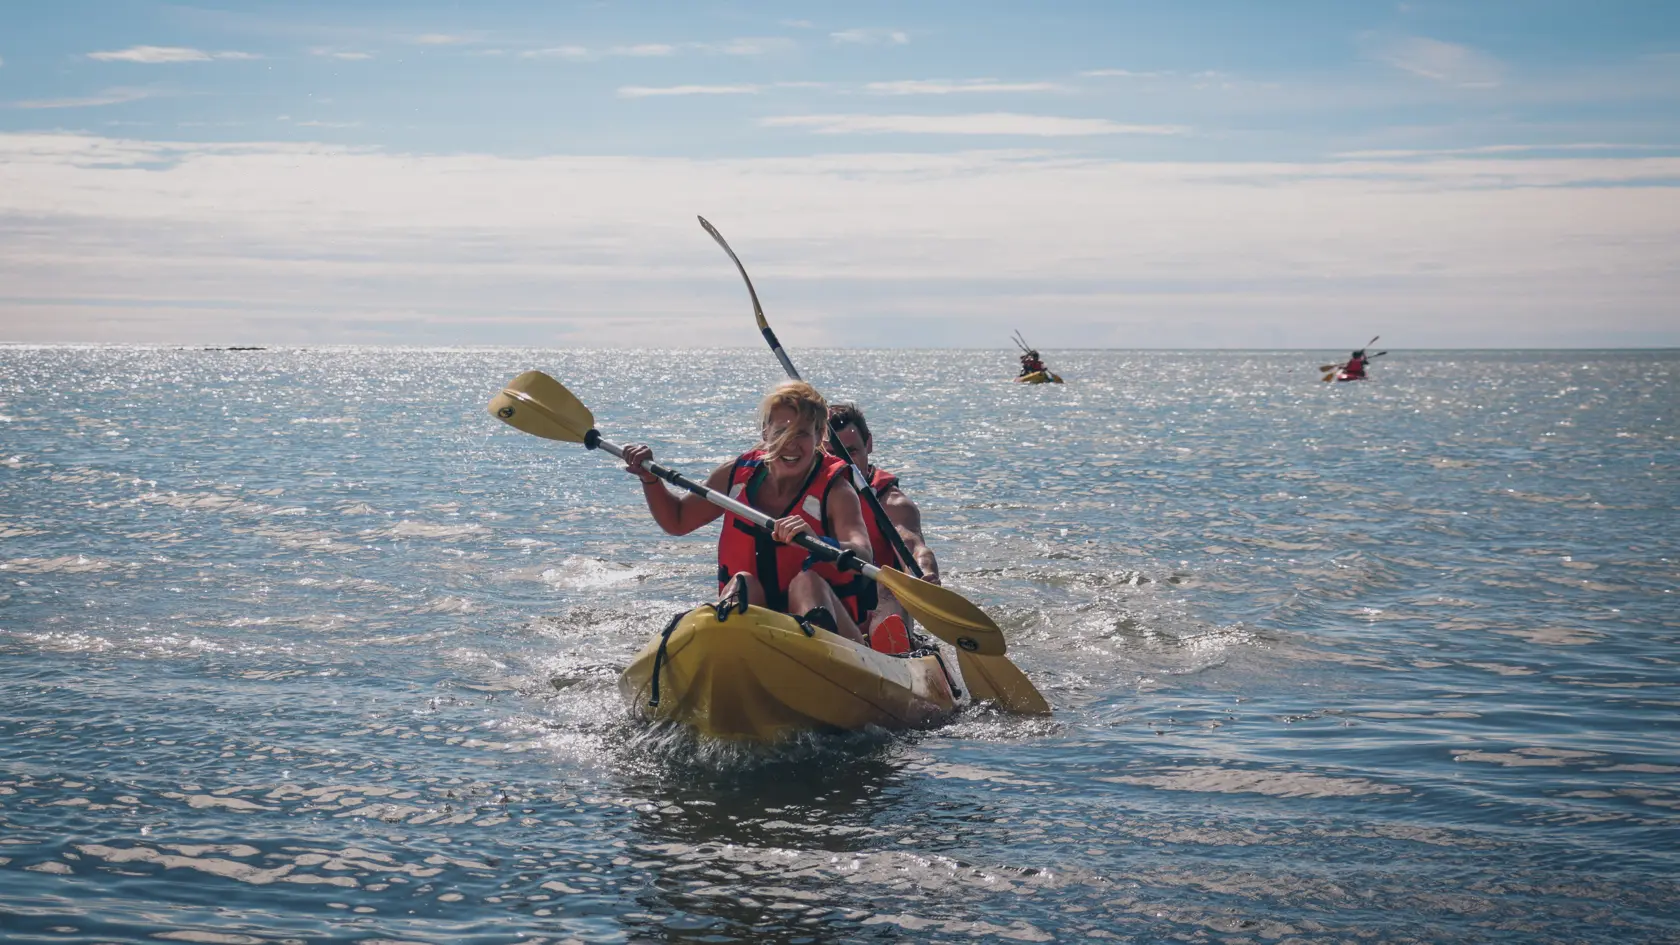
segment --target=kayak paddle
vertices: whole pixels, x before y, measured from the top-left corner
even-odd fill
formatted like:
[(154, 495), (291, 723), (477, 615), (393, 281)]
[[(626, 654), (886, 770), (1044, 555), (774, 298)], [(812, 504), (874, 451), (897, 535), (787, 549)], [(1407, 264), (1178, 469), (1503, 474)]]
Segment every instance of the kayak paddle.
[[(1332, 371), (1341, 368), (1346, 362), (1339, 364), (1334, 364), (1322, 365), (1318, 367), (1318, 371)], [(1380, 335), (1373, 337), (1369, 343), (1359, 350), (1364, 350), (1370, 347), (1370, 345), (1380, 338)], [(1385, 351), (1370, 357), (1373, 358), (1388, 353)]]
[(967, 684), (973, 702), (992, 701), (1006, 711), (1018, 714), (1051, 715), (1052, 710), (1043, 696), (1019, 668), (1005, 656), (988, 656), (971, 653), (958, 649), (958, 662), (963, 681)]
[[(1001, 629), (982, 610), (953, 591), (921, 580), (891, 568), (881, 568), (858, 559), (854, 553), (825, 543), (810, 534), (800, 533), (793, 542), (816, 558), (856, 572), (890, 589), (907, 610), (933, 634), (961, 651), (999, 658), (1007, 649)], [(528, 371), (513, 379), (489, 404), (488, 411), (502, 421), (526, 433), (557, 441), (581, 443), (589, 450), (600, 449), (622, 460), (623, 448), (601, 437), (589, 409), (558, 381), (539, 371)], [(658, 477), (766, 530), (773, 529), (774, 519), (764, 513), (695, 482), (654, 462), (645, 462), (643, 468)]]
[[(1329, 372), (1322, 378), (1322, 382), (1330, 382), (1334, 380), (1336, 375), (1346, 362), (1339, 364), (1320, 365), (1318, 371)], [(1369, 348), (1381, 335), (1376, 335), (1358, 351), (1363, 351)], [(1365, 358), (1367, 362), (1388, 352), (1384, 351)]]
[[(881, 532), (893, 546), (899, 560), (917, 579), (923, 576), (921, 569), (909, 552), (860, 467), (855, 464), (839, 439), (838, 432), (830, 419), (828, 423), (830, 451), (847, 462), (854, 487), (875, 519)], [(703, 217), (698, 217), (699, 222), (731, 258), (746, 283), (760, 331), (790, 379), (797, 381), (802, 379), (768, 323), (744, 266), (718, 230)]]

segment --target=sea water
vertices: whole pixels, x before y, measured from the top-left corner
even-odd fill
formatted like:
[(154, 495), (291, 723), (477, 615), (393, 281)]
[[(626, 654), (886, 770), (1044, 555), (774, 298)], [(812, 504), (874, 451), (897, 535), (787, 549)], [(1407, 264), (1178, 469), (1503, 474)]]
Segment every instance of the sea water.
[(645, 514), (639, 485), (606, 454), (518, 433), (484, 411), (500, 384), (527, 368), (547, 370), (580, 396), (609, 440), (649, 443), (660, 460), (697, 478), (753, 444), (755, 402), (780, 376), (768, 351), (64, 348), (0, 347), (0, 937), (7, 941), (406, 942), (718, 941), (1653, 942), (1680, 939), (1680, 421), (1680, 352), (1392, 352), (1360, 384), (1321, 383), (1322, 352), (1047, 352), (1066, 385), (1014, 385), (1012, 352), (796, 350), (795, 361), (831, 397), (865, 405), (882, 465), (918, 500), (947, 584), (991, 613), (1056, 714), (1028, 720), (973, 706), (932, 732), (816, 735), (766, 750), (706, 743), (633, 721), (615, 675), (667, 618), (713, 593), (715, 527), (671, 538)]

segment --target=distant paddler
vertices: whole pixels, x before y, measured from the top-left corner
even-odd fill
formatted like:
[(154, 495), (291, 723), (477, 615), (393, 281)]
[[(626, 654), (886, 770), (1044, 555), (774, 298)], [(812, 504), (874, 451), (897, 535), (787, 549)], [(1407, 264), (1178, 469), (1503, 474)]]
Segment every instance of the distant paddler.
[[(872, 459), (875, 443), (863, 411), (854, 403), (836, 403), (829, 408), (830, 425), (853, 462), (866, 476), (888, 519), (927, 582), (940, 585), (938, 562), (923, 539), (920, 507), (906, 495), (897, 476), (873, 464)], [(906, 652), (910, 649), (908, 631), (909, 616), (889, 590), (870, 583), (859, 589), (860, 609), (863, 613), (867, 639), (872, 647), (883, 652)], [(908, 570), (874, 516), (864, 515), (876, 566)]]
[(1386, 350), (1367, 355), (1367, 350), (1381, 335), (1372, 338), (1365, 347), (1352, 351), (1349, 360), (1344, 363), (1320, 365), (1319, 370), (1325, 372), (1323, 382), (1362, 381), (1368, 379), (1367, 368), (1372, 360), (1388, 353)]
[(1062, 383), (1061, 377), (1048, 370), (1037, 350), (1027, 343), (1017, 330), (1011, 337), (1023, 353), (1019, 357), (1021, 368), (1014, 380), (1017, 382), (1035, 384), (1048, 383)]
[(747, 603), (799, 617), (860, 644), (858, 592), (866, 583), (828, 563), (813, 561), (805, 550), (791, 543), (798, 534), (805, 533), (872, 561), (873, 551), (856, 490), (846, 478), (846, 462), (821, 450), (829, 405), (815, 389), (800, 380), (779, 384), (762, 400), (758, 413), (762, 441), (753, 449), (716, 468), (707, 478), (705, 487), (751, 506), (774, 519), (773, 530), (762, 529), (692, 492), (675, 493), (642, 464), (655, 458), (649, 446), (631, 443), (622, 450), (627, 471), (641, 479), (646, 503), (656, 523), (668, 534), (685, 536), (723, 515), (725, 519), (718, 545), (718, 580), (721, 599), (745, 592)]

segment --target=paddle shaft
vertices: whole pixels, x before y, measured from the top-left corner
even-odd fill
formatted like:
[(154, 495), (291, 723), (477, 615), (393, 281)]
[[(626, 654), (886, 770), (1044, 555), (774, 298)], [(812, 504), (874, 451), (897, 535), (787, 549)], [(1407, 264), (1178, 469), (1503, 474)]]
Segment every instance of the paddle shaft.
[[(696, 495), (717, 506), (768, 531), (773, 531), (775, 520), (761, 511), (693, 481), (670, 469), (650, 460), (643, 462), (642, 468), (668, 483)], [(830, 545), (807, 533), (794, 535), (793, 543), (806, 550), (813, 556), (836, 565), (839, 569), (855, 571), (874, 581), (881, 569), (872, 564), (861, 560), (854, 551)], [(582, 441), (587, 449), (599, 449), (621, 459), (625, 458), (622, 447), (601, 437), (598, 431), (591, 429)]]
[[(854, 487), (875, 519), (880, 530), (892, 546), (900, 562), (904, 564), (914, 577), (923, 578), (924, 573), (909, 551), (861, 468), (855, 463), (839, 439), (838, 430), (830, 419), (827, 425), (830, 447), (833, 455), (846, 459)], [(702, 226), (724, 250), (735, 264), (747, 286), (760, 331), (789, 378), (798, 381), (803, 380), (768, 323), (752, 283), (742, 263), (718, 230), (702, 217), (697, 217)]]

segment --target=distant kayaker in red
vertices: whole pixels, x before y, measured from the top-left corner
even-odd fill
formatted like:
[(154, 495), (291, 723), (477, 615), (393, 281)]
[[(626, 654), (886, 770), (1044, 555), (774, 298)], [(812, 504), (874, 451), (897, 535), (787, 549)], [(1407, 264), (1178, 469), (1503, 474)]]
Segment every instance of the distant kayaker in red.
[(856, 642), (865, 642), (858, 627), (857, 582), (831, 565), (811, 561), (805, 551), (790, 543), (797, 534), (807, 533), (852, 551), (865, 561), (874, 559), (857, 492), (847, 479), (845, 462), (822, 451), (828, 408), (820, 393), (802, 381), (786, 381), (771, 391), (759, 406), (760, 445), (712, 471), (704, 485), (774, 517), (774, 530), (768, 533), (689, 492), (673, 492), (641, 465), (654, 457), (645, 444), (630, 444), (623, 449), (627, 471), (642, 479), (645, 500), (654, 520), (670, 535), (686, 535), (724, 515), (718, 550), (720, 592), (726, 597), (733, 593), (738, 579), (744, 582), (748, 603), (804, 618)]
[(1029, 350), (1020, 356), (1021, 366), (1020, 377), (1047, 370), (1046, 366), (1036, 350)]
[[(854, 464), (864, 472), (891, 524), (922, 573), (923, 579), (934, 584), (941, 584), (937, 560), (923, 538), (919, 507), (902, 490), (898, 477), (872, 464), (873, 438), (863, 411), (855, 403), (839, 403), (829, 407), (830, 422)], [(865, 614), (864, 619), (871, 645), (886, 652), (899, 652), (898, 648), (878, 639), (878, 631), (896, 638), (906, 633), (910, 618), (891, 592), (871, 582), (859, 594)], [(899, 559), (893, 545), (868, 509), (863, 514), (876, 565), (913, 573)], [(905, 635), (903, 649), (908, 650), (908, 639)]]
[(1366, 379), (1366, 367), (1369, 361), (1363, 349), (1352, 352), (1351, 359), (1341, 368), (1340, 375), (1343, 380), (1361, 380)]

